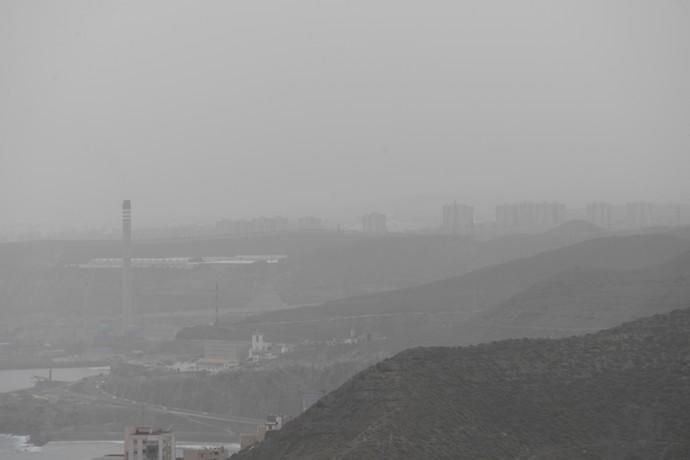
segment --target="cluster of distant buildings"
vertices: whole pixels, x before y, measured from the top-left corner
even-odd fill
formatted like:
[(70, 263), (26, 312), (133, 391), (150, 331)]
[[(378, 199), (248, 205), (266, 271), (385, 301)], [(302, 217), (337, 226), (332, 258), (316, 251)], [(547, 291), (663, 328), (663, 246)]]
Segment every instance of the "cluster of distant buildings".
[[(620, 205), (604, 202), (591, 202), (583, 209), (568, 209), (564, 203), (525, 201), (513, 203), (500, 204), (495, 207), (494, 219), (477, 220), (474, 206), (468, 204), (455, 202), (442, 205), (440, 222), (436, 228), (427, 228), (426, 231), (463, 235), (478, 234), (494, 235), (499, 234), (540, 232), (557, 226), (568, 220), (577, 219), (586, 220), (606, 230), (620, 230), (667, 226), (690, 225), (690, 206), (686, 205), (645, 202), (632, 202)], [(184, 225), (156, 228), (137, 228), (136, 239), (194, 238), (223, 235), (232, 236), (246, 236), (272, 234), (287, 232), (311, 232), (344, 230), (342, 226), (334, 226), (315, 216), (304, 216), (293, 220), (280, 216), (220, 220), (211, 225)], [(17, 228), (4, 235), (0, 234), (0, 242), (50, 238), (65, 239), (111, 239), (119, 237), (120, 233), (115, 229), (93, 229), (82, 232), (62, 232), (50, 235), (42, 233), (35, 227)], [(390, 229), (387, 214), (380, 212), (368, 212), (361, 217), (359, 231), (368, 234), (386, 234)]]
[[(554, 202), (523, 202), (500, 204), (495, 207), (495, 219), (491, 221), (480, 221), (476, 219), (474, 207), (465, 203), (452, 202), (442, 206), (440, 224), (434, 231), (445, 234), (460, 235), (473, 235), (479, 233), (493, 235), (516, 233), (536, 233), (554, 228), (569, 220), (585, 220), (605, 230), (631, 230), (652, 227), (670, 227), (690, 224), (690, 207), (676, 204), (663, 204), (648, 202), (633, 202), (622, 205), (616, 205), (604, 202), (594, 202), (587, 204), (584, 209), (568, 209), (564, 203)], [(254, 219), (247, 221), (220, 221), (216, 228), (224, 233), (235, 234), (270, 233), (291, 230), (321, 230), (325, 228), (321, 220), (314, 217), (305, 217), (298, 220), (296, 226), (290, 227), (287, 219), (279, 217)], [(383, 234), (389, 231), (388, 216), (380, 212), (371, 212), (362, 216), (360, 231), (367, 234)]]
[(652, 227), (671, 227), (690, 224), (690, 207), (674, 204), (661, 204), (646, 202), (632, 202), (619, 207), (605, 202), (589, 203), (586, 208), (586, 219), (598, 226), (607, 229), (630, 229)]
[(285, 217), (277, 216), (272, 217), (259, 217), (250, 219), (232, 220), (221, 220), (216, 223), (215, 227), (218, 233), (243, 236), (257, 234), (274, 233), (290, 231), (321, 231), (327, 229), (321, 218), (312, 216), (305, 216), (298, 218), (294, 223)]
[(556, 202), (523, 202), (497, 205), (495, 209), (495, 220), (491, 222), (477, 222), (474, 215), (474, 207), (454, 202), (442, 207), (441, 233), (449, 234), (470, 235), (477, 233), (488, 233), (496, 235), (516, 233), (534, 233), (546, 231), (562, 224), (569, 220), (580, 220), (587, 221), (604, 230), (631, 230), (654, 227), (672, 227), (690, 224), (690, 207), (676, 204), (661, 204), (646, 202), (632, 202), (621, 206), (603, 202), (591, 202), (583, 209), (579, 210), (566, 208), (565, 204)]
[(281, 355), (293, 350), (294, 346), (282, 343), (273, 343), (265, 341), (263, 334), (254, 333), (250, 342), (242, 340), (227, 340), (213, 339), (199, 340), (204, 354), (193, 363), (178, 363), (171, 365), (175, 370), (192, 372), (203, 371), (213, 373), (226, 371), (235, 368), (243, 363), (258, 363), (264, 361), (276, 359)]
[[(293, 223), (286, 218), (277, 216), (279, 217), (262, 217), (246, 220), (224, 220), (216, 222), (216, 229), (220, 233), (228, 235), (247, 236), (257, 234), (266, 234), (290, 231), (304, 232), (315, 231), (321, 231), (329, 229), (321, 218), (310, 216), (300, 217)], [(372, 212), (362, 216), (361, 223), (361, 230), (366, 233), (385, 233), (388, 231), (387, 224), (387, 215), (377, 212)]]

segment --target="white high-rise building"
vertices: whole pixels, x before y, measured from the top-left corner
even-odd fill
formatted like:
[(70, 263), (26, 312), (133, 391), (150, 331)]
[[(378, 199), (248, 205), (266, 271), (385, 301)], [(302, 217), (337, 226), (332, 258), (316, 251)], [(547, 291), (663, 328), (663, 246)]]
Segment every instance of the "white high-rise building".
[(379, 213), (370, 213), (363, 216), (362, 221), (362, 228), (363, 232), (368, 233), (387, 233), (387, 218), (385, 214)]
[(588, 204), (586, 208), (586, 215), (588, 221), (604, 229), (611, 229), (613, 225), (614, 206), (611, 204), (603, 202), (594, 202)]
[(125, 433), (125, 460), (176, 460), (176, 449), (174, 433), (170, 431), (139, 426), (131, 426), (126, 428)]
[(445, 233), (452, 234), (469, 235), (474, 232), (474, 208), (470, 206), (454, 202), (443, 206), (442, 211), (442, 219), (441, 230)]
[(564, 204), (555, 202), (553, 203), (521, 202), (523, 203), (505, 204), (496, 207), (496, 221), (498, 229), (506, 233), (515, 232), (520, 232), (529, 233), (540, 232), (551, 229), (563, 223), (566, 217), (566, 209)]

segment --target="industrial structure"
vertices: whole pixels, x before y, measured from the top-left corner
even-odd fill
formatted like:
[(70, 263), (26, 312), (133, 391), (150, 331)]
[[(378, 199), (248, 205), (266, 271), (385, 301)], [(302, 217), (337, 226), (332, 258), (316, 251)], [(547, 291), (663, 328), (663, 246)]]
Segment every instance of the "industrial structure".
[(230, 257), (215, 256), (207, 257), (169, 257), (147, 258), (130, 258), (125, 262), (125, 258), (94, 258), (85, 263), (75, 265), (79, 268), (91, 269), (106, 268), (120, 268), (124, 269), (126, 265), (128, 268), (157, 269), (192, 269), (200, 267), (215, 267), (249, 265), (265, 263), (266, 264), (277, 264), (287, 259), (287, 255), (239, 255)]
[(122, 332), (125, 333), (133, 324), (132, 271), (131, 269), (132, 255), (132, 225), (131, 200), (124, 200), (122, 204), (122, 237), (123, 241), (122, 266), (122, 315), (121, 322)]

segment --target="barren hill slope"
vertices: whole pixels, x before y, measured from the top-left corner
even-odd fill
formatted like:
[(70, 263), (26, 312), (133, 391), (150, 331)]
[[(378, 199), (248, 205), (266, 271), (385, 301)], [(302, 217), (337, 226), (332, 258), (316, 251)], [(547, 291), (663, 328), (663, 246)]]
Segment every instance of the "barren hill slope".
[(530, 287), (497, 306), (479, 314), (458, 326), (457, 334), (459, 343), (475, 343), (521, 337), (561, 337), (595, 331), (614, 326), (623, 322), (658, 313), (666, 313), (690, 304), (690, 251), (681, 256), (663, 264), (632, 270), (573, 269), (564, 271)]
[(420, 348), (408, 350), (363, 371), (279, 431), (270, 434), (262, 444), (233, 456), (234, 460), (284, 460), (453, 459), (614, 460), (651, 459), (680, 460), (690, 457), (690, 309), (642, 319), (591, 335), (556, 340), (542, 339), (512, 340), (464, 348)]
[[(523, 235), (483, 242), (447, 235), (398, 235), (372, 236), (331, 231), (283, 233), (245, 237), (213, 237), (160, 240), (134, 240), (133, 257), (179, 257), (230, 256), (248, 254), (284, 254), (288, 256), (287, 262), (271, 269), (271, 283), (283, 301), (294, 304), (311, 304), (344, 297), (407, 287), (463, 274), (476, 268), (564, 246), (588, 238), (580, 235)], [(84, 272), (64, 267), (74, 264), (84, 263), (93, 258), (121, 256), (121, 242), (117, 240), (96, 241), (34, 241), (14, 243), (0, 243), (0, 304), (20, 314), (41, 312), (63, 314), (73, 306), (83, 302)], [(154, 311), (205, 308), (216, 277), (202, 270), (161, 272), (140, 270), (134, 284), (144, 289), (140, 292), (135, 290), (137, 305), (146, 310)], [(101, 313), (112, 313), (119, 308), (120, 274), (114, 270), (100, 272), (91, 285), (94, 308)], [(245, 268), (228, 274), (224, 291), (229, 308), (251, 308), (249, 301), (255, 294), (250, 281), (254, 272)], [(256, 269), (263, 274), (266, 267)]]
[[(570, 246), (474, 271), (465, 275), (409, 288), (363, 296), (351, 297), (319, 305), (269, 313), (248, 319), (245, 324), (250, 328), (260, 328), (268, 333), (286, 337), (301, 337), (317, 331), (319, 327), (331, 327), (327, 322), (333, 319), (372, 315), (398, 315), (414, 313), (429, 313), (449, 312), (460, 315), (459, 320), (464, 320), (475, 311), (487, 311), (536, 284), (547, 280), (558, 273), (570, 270), (632, 270), (669, 261), (690, 249), (690, 241), (667, 235), (640, 235), (621, 237), (617, 236), (600, 238), (586, 241)], [(313, 324), (323, 319), (324, 325)]]

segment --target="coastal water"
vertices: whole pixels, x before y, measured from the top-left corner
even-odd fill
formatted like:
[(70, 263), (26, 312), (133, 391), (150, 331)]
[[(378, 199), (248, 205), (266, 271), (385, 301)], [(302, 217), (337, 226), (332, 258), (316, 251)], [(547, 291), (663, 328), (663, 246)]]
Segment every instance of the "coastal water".
[[(34, 446), (29, 443), (27, 436), (19, 436), (0, 434), (0, 460), (89, 460), (109, 454), (122, 453), (124, 444), (120, 441), (53, 441), (43, 446)], [(30, 388), (34, 387), (35, 377), (48, 378), (48, 369), (23, 369), (21, 370), (0, 370), (0, 392), (7, 392)], [(54, 380), (73, 382), (86, 377), (110, 372), (108, 368), (98, 367), (88, 368), (54, 368), (52, 376)], [(197, 447), (209, 444), (187, 443), (178, 443), (178, 451), (183, 447)], [(216, 443), (211, 445), (223, 444), (230, 452), (234, 452), (240, 448), (235, 444)]]
[[(28, 438), (23, 436), (13, 436), (0, 434), (0, 460), (90, 460), (108, 454), (123, 453), (123, 442), (113, 441), (54, 441), (40, 447), (33, 446), (27, 443)], [(178, 451), (183, 447), (199, 447), (203, 444), (189, 443), (178, 443)], [(239, 447), (237, 444), (224, 444), (231, 453), (237, 451)]]
[(107, 441), (87, 441), (83, 442), (77, 441), (55, 442), (51, 442), (41, 447), (33, 446), (27, 443), (28, 438), (23, 436), (18, 436), (0, 435), (0, 459), (5, 460), (90, 460), (108, 454), (121, 453), (123, 449), (121, 442)]
[[(40, 369), (0, 370), (0, 393), (19, 390), (33, 387), (35, 382), (35, 377), (44, 378), (48, 378), (49, 370), (45, 368)], [(107, 367), (81, 367), (79, 368), (53, 368), (52, 375), (52, 379), (60, 381), (74, 382), (86, 377), (110, 372)]]

